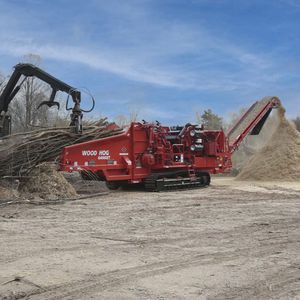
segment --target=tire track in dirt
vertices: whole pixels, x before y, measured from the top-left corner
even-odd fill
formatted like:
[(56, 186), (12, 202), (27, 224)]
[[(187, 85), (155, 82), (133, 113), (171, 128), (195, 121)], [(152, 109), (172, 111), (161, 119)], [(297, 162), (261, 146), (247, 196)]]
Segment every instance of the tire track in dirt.
[(246, 284), (242, 286), (223, 290), (216, 295), (207, 298), (207, 300), (214, 300), (237, 299), (277, 299), (296, 299), (297, 294), (300, 295), (300, 260), (297, 264), (284, 268), (272, 275), (267, 277), (263, 280), (257, 280), (250, 284)]
[[(131, 245), (136, 246), (142, 245), (147, 246), (162, 244), (166, 246), (176, 244), (179, 242), (183, 243), (186, 241), (191, 241), (195, 242), (197, 241), (203, 245), (211, 243), (207, 238), (208, 236), (212, 236), (217, 240), (221, 241), (221, 239), (225, 240), (228, 238), (233, 238), (238, 237), (245, 233), (253, 235), (254, 233), (258, 236), (258, 231), (268, 231), (268, 234), (263, 233), (263, 235), (258, 238), (259, 243), (266, 245), (275, 245), (279, 243), (287, 243), (281, 239), (288, 236), (286, 235), (279, 235), (281, 229), (288, 230), (300, 228), (300, 218), (290, 218), (288, 219), (273, 219), (267, 223), (254, 222), (253, 224), (247, 224), (230, 230), (220, 231), (213, 230), (202, 233), (196, 233), (188, 234), (182, 237), (170, 238), (167, 237), (163, 238), (138, 238), (128, 236), (125, 240), (117, 236), (98, 236), (94, 234), (91, 234), (91, 238), (107, 240), (115, 243), (110, 244), (109, 246)], [(99, 247), (107, 248), (108, 245), (89, 244), (83, 243), (81, 245), (63, 248), (52, 247), (48, 249), (32, 251), (26, 255), (20, 255), (16, 256), (14, 253), (11, 257), (6, 257), (5, 263), (11, 263), (26, 258), (35, 256), (36, 254), (40, 255), (50, 255), (54, 253), (74, 252), (82, 250), (82, 245), (86, 246), (88, 250), (99, 249)], [(193, 247), (197, 246), (197, 243), (193, 243)], [(182, 244), (180, 248), (185, 248)], [(278, 242), (274, 241), (278, 238)]]
[[(8, 246), (2, 260), (3, 278), (15, 268), (25, 271), (31, 269), (34, 275), (28, 278), (42, 285), (47, 291), (37, 290), (25, 291), (23, 286), (6, 285), (1, 291), (6, 292), (15, 288), (17, 299), (86, 299), (103, 291), (107, 293), (117, 289), (120, 284), (124, 290), (130, 286), (139, 287), (140, 283), (139, 279), (147, 278), (148, 284), (155, 284), (157, 274), (161, 280), (169, 279), (178, 274), (189, 274), (196, 266), (196, 272), (206, 265), (212, 265), (205, 268), (218, 268), (223, 272), (224, 280), (215, 292), (220, 296), (224, 293), (228, 298), (242, 297), (244, 290), (247, 299), (255, 299), (253, 289), (258, 285), (257, 298), (264, 298), (266, 281), (274, 281), (273, 294), (275, 298), (281, 295), (279, 289), (292, 289), (296, 292), (298, 288), (297, 274), (298, 270), (287, 267), (298, 260), (297, 251), (300, 247), (300, 238), (297, 230), (300, 226), (298, 196), (288, 196), (271, 193), (236, 191), (221, 188), (217, 190), (184, 194), (171, 192), (167, 194), (117, 193), (106, 200), (101, 197), (101, 202), (96, 199), (89, 201), (86, 206), (79, 206), (75, 203), (62, 205), (59, 210), (54, 212), (46, 208), (28, 209), (25, 213), (21, 212), (19, 222), (4, 223), (7, 232), (22, 226), (24, 233), (20, 232), (12, 239), (7, 235)], [(236, 283), (235, 287), (224, 288), (228, 269), (248, 279)], [(105, 260), (108, 251), (112, 251), (111, 263), (102, 268), (100, 262)], [(25, 238), (26, 243), (23, 252), (14, 253), (13, 249), (22, 243)], [(31, 243), (39, 242), (39, 234), (46, 236), (48, 240), (30, 248)], [(81, 265), (85, 260), (89, 262), (94, 261), (98, 264), (94, 269)], [(74, 265), (80, 265), (69, 268), (69, 262), (64, 261), (64, 254), (74, 259)], [(252, 278), (256, 262), (262, 279)], [(6, 265), (7, 258), (12, 259), (13, 265)], [(58, 267), (55, 255), (62, 262)], [(243, 266), (249, 259), (252, 266)], [(110, 271), (99, 273), (99, 268)], [(83, 248), (85, 252), (82, 256), (78, 254)], [(213, 287), (213, 281), (208, 278), (209, 284)], [(51, 280), (50, 274), (58, 277)], [(145, 293), (141, 299), (148, 299)], [(30, 268), (25, 265), (32, 261)], [(281, 277), (277, 283), (276, 279), (277, 275)], [(187, 289), (193, 287), (186, 283)], [(260, 265), (266, 265), (265, 271)], [(59, 232), (60, 226), (65, 231)], [(47, 272), (48, 266), (52, 273)], [(35, 257), (41, 260), (35, 262)], [(236, 267), (226, 267), (230, 264)], [(54, 260), (50, 261), (53, 254)]]
[[(116, 270), (93, 276), (93, 278), (68, 284), (48, 288), (49, 292), (40, 291), (44, 300), (72, 299), (81, 294), (85, 294), (92, 290), (102, 291), (109, 288), (122, 284), (129, 281), (145, 278), (178, 270), (184, 269), (197, 264), (206, 264), (217, 263), (219, 260), (224, 261), (228, 261), (233, 260), (236, 256), (234, 251), (230, 252), (219, 254), (221, 253), (212, 254), (208, 255), (206, 254), (193, 256), (187, 259), (178, 259), (170, 261), (166, 261), (126, 269)], [(32, 300), (40, 298), (33, 297)]]
[[(71, 299), (83, 299), (81, 298), (76, 298), (81, 295), (87, 296), (90, 291), (94, 292), (95, 291), (100, 292), (109, 288), (123, 284), (126, 282), (154, 276), (201, 265), (217, 264), (223, 262), (227, 262), (235, 260), (237, 256), (250, 257), (268, 257), (274, 250), (274, 244), (260, 247), (260, 249), (244, 248), (232, 251), (228, 251), (209, 254), (194, 255), (187, 258), (182, 258), (168, 261), (164, 261), (143, 266), (121, 269), (103, 273), (98, 275), (94, 275), (88, 279), (74, 282), (58, 286), (54, 286), (46, 288), (47, 292), (41, 291), (42, 299), (48, 300)], [(41, 299), (33, 296), (29, 299)], [(296, 274), (296, 271), (291, 274)], [(289, 242), (292, 244), (295, 242)]]

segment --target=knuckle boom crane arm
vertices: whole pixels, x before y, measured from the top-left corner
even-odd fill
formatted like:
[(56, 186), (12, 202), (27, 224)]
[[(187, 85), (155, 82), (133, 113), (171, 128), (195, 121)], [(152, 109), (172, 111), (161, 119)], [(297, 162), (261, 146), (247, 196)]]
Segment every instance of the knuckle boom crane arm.
[[(43, 70), (31, 64), (18, 64), (14, 67), (14, 71), (0, 95), (0, 136), (6, 135), (10, 133), (10, 118), (6, 115), (8, 110), (9, 105), (19, 91), (23, 83), (27, 77), (35, 77), (49, 84), (52, 89), (50, 100), (41, 102), (38, 107), (39, 108), (45, 104), (49, 107), (56, 106), (59, 110), (60, 105), (55, 99), (56, 93), (60, 91), (64, 92), (71, 96), (74, 103), (73, 108), (68, 108), (68, 100), (66, 106), (66, 110), (72, 110), (70, 127), (71, 126), (77, 134), (82, 132), (82, 112), (89, 112), (93, 110), (95, 103), (94, 99), (92, 98), (93, 103), (91, 109), (87, 111), (82, 110), (80, 106), (81, 100), (81, 92), (77, 89), (56, 78)], [(24, 78), (18, 85), (19, 80), (23, 74)]]

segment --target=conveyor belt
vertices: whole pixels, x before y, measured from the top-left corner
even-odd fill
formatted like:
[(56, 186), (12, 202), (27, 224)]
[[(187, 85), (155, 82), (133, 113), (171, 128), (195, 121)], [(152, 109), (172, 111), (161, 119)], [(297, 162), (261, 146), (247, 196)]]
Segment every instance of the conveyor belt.
[(254, 103), (246, 113), (229, 133), (228, 136), (229, 140), (229, 144), (232, 145), (235, 140), (243, 133), (248, 126), (257, 116), (262, 110), (274, 97), (264, 97), (263, 99)]

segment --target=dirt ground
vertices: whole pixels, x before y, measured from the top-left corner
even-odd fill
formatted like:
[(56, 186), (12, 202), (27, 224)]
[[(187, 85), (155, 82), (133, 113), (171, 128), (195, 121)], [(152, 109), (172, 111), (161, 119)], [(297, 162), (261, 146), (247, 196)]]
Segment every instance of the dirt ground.
[(300, 183), (258, 183), (236, 182), (229, 178), (215, 178), (209, 188), (195, 190), (158, 193), (148, 193), (140, 191), (118, 191), (96, 198), (90, 198), (53, 205), (36, 205), (24, 204), (0, 206), (0, 299), (184, 299), (300, 299)]

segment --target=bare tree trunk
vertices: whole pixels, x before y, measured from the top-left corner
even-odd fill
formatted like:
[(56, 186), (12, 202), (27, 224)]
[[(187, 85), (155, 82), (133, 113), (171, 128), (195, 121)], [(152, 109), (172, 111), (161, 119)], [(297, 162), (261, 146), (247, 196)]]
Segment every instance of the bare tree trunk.
[[(50, 119), (50, 115), (54, 113), (47, 108), (49, 107), (42, 107), (39, 109), (37, 109), (39, 103), (48, 99), (46, 94), (48, 93), (49, 87), (44, 83), (33, 77), (28, 77), (25, 81), (19, 92), (11, 103), (9, 108), (12, 118), (13, 132), (21, 132), (28, 131), (32, 130), (33, 126), (37, 126), (46, 127), (50, 125), (48, 123)], [(24, 61), (37, 65), (40, 65), (41, 61), (41, 57), (31, 54), (24, 56)]]
[(0, 94), (1, 94), (6, 84), (6, 80), (5, 76), (1, 73), (0, 74)]
[(26, 132), (28, 128), (28, 124), (30, 121), (30, 86), (29, 81), (27, 78), (25, 85), (25, 121), (24, 128)]

